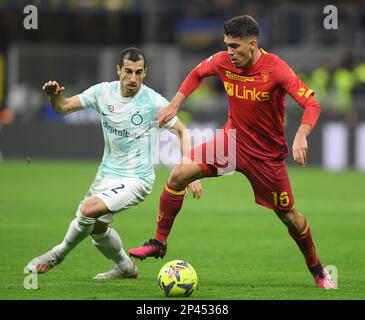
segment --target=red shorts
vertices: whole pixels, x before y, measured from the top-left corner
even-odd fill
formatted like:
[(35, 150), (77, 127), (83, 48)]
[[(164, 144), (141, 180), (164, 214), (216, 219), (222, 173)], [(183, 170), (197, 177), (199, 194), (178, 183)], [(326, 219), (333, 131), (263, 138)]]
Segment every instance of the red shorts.
[(236, 147), (236, 139), (228, 139), (228, 135), (222, 131), (216, 135), (210, 140), (192, 149), (186, 156), (202, 168), (205, 177), (214, 177), (226, 174), (235, 171), (243, 173), (250, 182), (254, 192), (256, 203), (271, 209), (281, 211), (290, 211), (294, 205), (294, 200), (288, 175), (285, 162), (284, 160), (272, 161), (264, 161), (251, 156)]

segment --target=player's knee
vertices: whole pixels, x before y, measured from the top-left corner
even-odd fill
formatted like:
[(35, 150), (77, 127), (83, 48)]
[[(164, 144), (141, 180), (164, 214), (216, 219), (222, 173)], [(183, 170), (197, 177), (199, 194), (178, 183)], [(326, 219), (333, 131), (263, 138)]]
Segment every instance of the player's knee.
[(170, 176), (169, 183), (170, 186), (177, 189), (184, 189), (188, 184), (188, 178), (183, 166), (179, 165), (173, 170)]
[(93, 209), (93, 205), (87, 202), (86, 202), (81, 206), (80, 211), (83, 216), (90, 217), (95, 217), (95, 213)]
[(287, 225), (288, 225), (292, 224), (295, 220), (295, 212), (292, 210), (286, 211), (274, 210), (277, 215), (282, 222)]
[(290, 229), (299, 229), (302, 224), (304, 218), (305, 220), (305, 218), (294, 206), (293, 208), (287, 211), (281, 211), (275, 210), (275, 212), (282, 222)]
[(80, 209), (81, 214), (84, 216), (93, 218), (97, 218), (101, 214), (100, 209), (98, 205), (98, 201), (95, 199), (88, 199), (90, 200), (86, 200), (82, 205)]

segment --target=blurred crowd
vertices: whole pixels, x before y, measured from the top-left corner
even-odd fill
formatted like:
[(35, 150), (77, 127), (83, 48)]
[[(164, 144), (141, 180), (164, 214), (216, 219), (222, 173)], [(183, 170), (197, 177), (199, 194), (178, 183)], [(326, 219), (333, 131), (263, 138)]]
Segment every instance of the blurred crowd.
[[(92, 43), (117, 44), (121, 42), (145, 42), (172, 43), (198, 49), (212, 47), (221, 41), (222, 22), (233, 16), (241, 14), (251, 14), (261, 25), (261, 42), (269, 49), (274, 46), (286, 44), (292, 45), (318, 41), (323, 45), (340, 40), (351, 43), (364, 41), (361, 30), (365, 29), (365, 0), (331, 1), (330, 5), (336, 5), (340, 14), (340, 30), (336, 33), (330, 33), (325, 31), (322, 24), (324, 16), (323, 9), (326, 4), (316, 0), (308, 0), (304, 2), (299, 0), (248, 0), (244, 1), (226, 0), (100, 0), (0, 0), (0, 28), (2, 44), (14, 41), (46, 41), (74, 43)], [(38, 8), (40, 29), (30, 32), (24, 29), (20, 21), (24, 18), (23, 7), (31, 3)]]
[[(250, 14), (260, 23), (260, 46), (274, 53), (281, 49), (294, 51), (294, 56), (305, 48), (310, 56), (290, 63), (307, 85), (316, 91), (316, 96), (324, 109), (342, 113), (352, 112), (364, 106), (365, 76), (365, 0), (331, 1), (331, 5), (337, 5), (339, 13), (339, 29), (330, 31), (323, 28), (323, 4), (316, 0), (309, 0), (305, 2), (293, 0), (248, 0), (244, 1), (228, 0), (90, 0), (36, 0), (32, 1), (20, 0), (0, 0), (0, 122), (5, 123), (12, 120), (11, 113), (22, 114), (26, 118), (34, 115), (46, 119), (61, 120), (49, 110), (49, 105), (32, 81), (15, 83), (10, 89), (7, 85), (7, 70), (11, 58), (9, 52), (13, 45), (19, 43), (41, 43), (73, 45), (121, 46), (125, 44), (138, 46), (151, 43), (174, 46), (185, 55), (198, 55), (194, 59), (197, 63), (202, 56), (208, 56), (211, 52), (222, 50), (222, 26), (224, 21), (237, 14)], [(192, 111), (197, 107), (209, 110), (213, 114), (215, 109), (211, 106), (224, 104), (224, 89), (215, 79), (205, 83), (191, 98), (188, 106)], [(23, 7), (29, 4), (35, 5), (39, 12), (39, 30), (25, 30), (21, 22), (24, 18)], [(314, 54), (325, 50), (330, 47), (339, 49), (333, 51), (325, 63), (317, 61)], [(77, 82), (70, 84), (68, 93), (81, 91), (85, 88)], [(32, 112), (26, 115), (18, 110), (29, 110), (29, 105), (33, 105)], [(32, 64), (31, 56), (28, 63)]]

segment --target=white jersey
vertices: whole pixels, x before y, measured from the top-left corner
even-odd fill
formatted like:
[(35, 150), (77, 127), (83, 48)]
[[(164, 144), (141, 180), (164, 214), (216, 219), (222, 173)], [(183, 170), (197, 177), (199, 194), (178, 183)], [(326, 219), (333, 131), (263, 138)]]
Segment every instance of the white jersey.
[[(84, 108), (93, 108), (100, 114), (105, 144), (104, 152), (100, 169), (101, 173), (106, 176), (116, 179), (130, 178), (135, 179), (142, 179), (152, 185), (155, 179), (154, 168), (154, 152), (158, 127), (157, 116), (160, 109), (168, 105), (168, 101), (158, 93), (143, 84), (138, 93), (133, 97), (127, 98), (121, 96), (120, 89), (120, 81), (104, 82), (91, 87), (78, 96)], [(173, 127), (176, 122), (177, 118), (175, 117), (163, 126), (169, 128)]]

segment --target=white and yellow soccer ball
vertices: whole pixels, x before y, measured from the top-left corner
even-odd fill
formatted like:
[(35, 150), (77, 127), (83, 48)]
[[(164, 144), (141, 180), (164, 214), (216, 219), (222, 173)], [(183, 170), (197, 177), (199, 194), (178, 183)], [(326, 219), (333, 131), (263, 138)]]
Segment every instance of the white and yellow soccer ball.
[(158, 275), (157, 281), (161, 291), (165, 296), (172, 297), (187, 297), (191, 295), (197, 288), (198, 284), (198, 278), (197, 274), (195, 270), (190, 264), (185, 261), (181, 260), (174, 260), (165, 264), (161, 269)]

